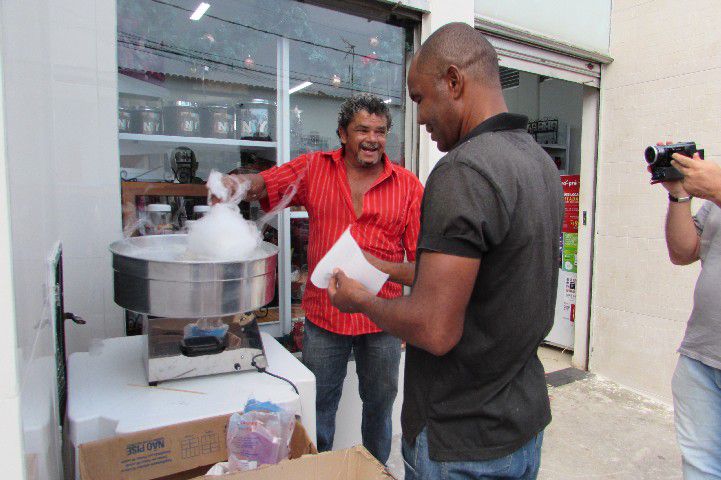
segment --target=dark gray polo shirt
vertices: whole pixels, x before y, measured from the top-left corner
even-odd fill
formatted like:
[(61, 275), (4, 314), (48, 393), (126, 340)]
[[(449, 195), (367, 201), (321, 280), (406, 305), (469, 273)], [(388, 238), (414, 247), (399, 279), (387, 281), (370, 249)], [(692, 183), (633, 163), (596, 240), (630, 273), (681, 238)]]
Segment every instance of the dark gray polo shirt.
[(526, 131), (527, 117), (504, 113), (485, 120), (439, 161), (428, 178), (422, 204), (421, 229), (418, 242), (419, 262), (425, 250), (482, 260), (465, 315), (463, 334), (458, 344), (446, 355), (438, 357), (411, 345), (407, 346), (402, 422), (404, 439), (410, 443), (427, 426), (431, 459), (438, 461), (465, 461), (493, 459), (507, 455), (524, 445), (550, 422), (551, 414), (543, 367), (535, 352), (553, 324), (559, 260), (559, 244), (564, 206), (559, 173), (552, 160)]

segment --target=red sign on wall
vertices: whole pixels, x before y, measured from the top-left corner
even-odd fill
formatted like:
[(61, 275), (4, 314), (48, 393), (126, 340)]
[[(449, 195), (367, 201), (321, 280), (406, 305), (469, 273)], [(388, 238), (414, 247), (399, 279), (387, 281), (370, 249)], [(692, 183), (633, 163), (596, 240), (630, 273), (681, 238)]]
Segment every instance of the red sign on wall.
[(580, 175), (561, 175), (561, 180), (563, 189), (565, 208), (565, 212), (562, 230), (565, 233), (578, 233), (579, 209), (579, 197)]

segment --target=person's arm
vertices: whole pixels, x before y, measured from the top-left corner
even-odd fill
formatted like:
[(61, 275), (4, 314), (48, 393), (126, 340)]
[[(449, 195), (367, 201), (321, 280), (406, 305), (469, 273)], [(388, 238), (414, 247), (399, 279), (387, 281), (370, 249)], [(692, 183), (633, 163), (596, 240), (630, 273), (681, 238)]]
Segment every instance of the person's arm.
[[(224, 185), (230, 190), (230, 196), (233, 196), (240, 183), (250, 181), (251, 185), (243, 200), (249, 201), (259, 200), (264, 211), (270, 211), (287, 196), (295, 192), (289, 203), (291, 205), (304, 205), (306, 194), (306, 185), (304, 181), (307, 168), (308, 159), (306, 155), (302, 155), (288, 163), (268, 169), (259, 174), (232, 174), (224, 175), (223, 180)], [(215, 204), (220, 200), (212, 196), (211, 203)]]
[[(691, 211), (691, 202), (678, 203), (669, 201), (669, 205), (666, 219), (665, 232), (667, 247), (671, 262), (676, 265), (687, 265), (692, 263), (699, 259), (700, 239), (698, 235)], [(688, 196), (683, 187), (677, 188), (670, 187), (669, 193), (675, 197), (680, 198)]]
[[(230, 173), (222, 177), (223, 184), (228, 190), (228, 195), (231, 199), (235, 194), (240, 185), (246, 182), (250, 182), (250, 186), (243, 200), (249, 201), (256, 200), (261, 200), (267, 197), (267, 191), (264, 178), (258, 174), (236, 174)], [(212, 194), (210, 198), (210, 202), (213, 206), (222, 200)]]
[(307, 176), (308, 166), (312, 156), (320, 155), (317, 153), (313, 154), (305, 154), (298, 157), (285, 164), (265, 170), (258, 175), (263, 178), (265, 186), (265, 196), (258, 199), (264, 211), (268, 212), (275, 208), (280, 204), (291, 206), (304, 206), (307, 199)]
[(389, 275), (389, 281), (395, 282), (405, 286), (412, 286), (415, 274), (415, 262), (403, 262), (401, 263), (385, 261), (378, 258), (365, 251), (362, 252), (369, 263), (379, 270)]
[(422, 202), (423, 188), (420, 182), (416, 180), (413, 192), (409, 201), (405, 228), (401, 238), (401, 242), (405, 252), (408, 261), (399, 263), (382, 260), (374, 256), (367, 252), (363, 252), (367, 260), (376, 268), (389, 275), (389, 280), (407, 286), (412, 286), (414, 280), (416, 269), (416, 249), (420, 226), (420, 207)]
[(447, 354), (459, 341), (463, 333), (465, 315), (477, 278), (483, 255), (499, 244), (508, 234), (515, 198), (502, 198), (500, 190), (480, 172), (456, 158), (454, 162), (447, 162), (436, 166), (428, 180), (423, 201), (423, 221), (417, 247), (420, 251), (415, 281), (410, 296), (388, 299), (373, 297), (357, 282), (348, 278), (341, 272), (337, 272), (331, 280), (328, 292), (332, 303), (342, 311), (361, 311), (370, 317), (378, 326), (417, 347), (439, 356)]
[[(669, 203), (665, 225), (665, 237), (670, 260), (674, 265), (688, 265), (699, 259), (700, 240), (692, 214), (690, 201), (674, 202), (669, 199)], [(686, 183), (689, 178), (685, 176), (683, 180), (660, 182), (668, 194), (676, 198), (686, 198), (692, 195), (686, 188)], [(692, 160), (677, 154), (673, 157), (679, 159), (671, 161), (680, 172), (687, 167), (683, 159)], [(657, 145), (663, 145), (665, 142), (657, 142)], [(672, 140), (665, 143), (672, 144)], [(678, 164), (679, 160), (684, 164)], [(687, 171), (685, 175), (691, 173)]]
[(331, 280), (328, 291), (332, 304), (344, 312), (362, 312), (371, 318), (381, 329), (437, 356), (445, 355), (458, 343), (463, 332), (465, 313), (475, 282), (481, 260), (477, 258), (468, 258), (428, 251), (424, 251), (420, 256), (416, 281), (410, 296), (390, 300), (371, 295), (360, 283), (348, 277), (339, 269)]
[(245, 181), (250, 181), (251, 185), (246, 194), (245, 200), (248, 201), (261, 200), (267, 197), (266, 183), (262, 175), (258, 174), (230, 174), (238, 179), (241, 183)]

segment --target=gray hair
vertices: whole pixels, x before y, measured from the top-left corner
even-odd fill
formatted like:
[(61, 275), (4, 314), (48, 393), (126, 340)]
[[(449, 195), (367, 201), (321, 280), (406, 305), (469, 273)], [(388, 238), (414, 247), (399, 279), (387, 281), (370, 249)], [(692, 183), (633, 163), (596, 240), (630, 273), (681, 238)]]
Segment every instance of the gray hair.
[(385, 116), (387, 120), (387, 129), (389, 132), (392, 124), (390, 111), (387, 104), (378, 97), (368, 93), (358, 93), (346, 99), (341, 106), (338, 116), (338, 128), (336, 132), (340, 137), (339, 131), (342, 127), (345, 131), (357, 112), (365, 111), (370, 114), (381, 116)]

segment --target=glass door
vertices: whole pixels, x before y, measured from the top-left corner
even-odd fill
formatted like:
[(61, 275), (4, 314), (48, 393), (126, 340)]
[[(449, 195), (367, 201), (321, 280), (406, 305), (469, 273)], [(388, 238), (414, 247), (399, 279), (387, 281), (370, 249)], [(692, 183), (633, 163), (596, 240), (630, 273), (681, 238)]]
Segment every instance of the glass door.
[[(288, 131), (289, 130), (290, 159), (309, 152), (335, 150), (341, 147), (337, 131), (339, 106), (353, 94), (364, 92), (378, 96), (388, 105), (391, 113), (392, 125), (386, 144), (386, 153), (392, 162), (409, 167), (412, 161), (405, 158), (405, 78), (407, 53), (412, 49), (413, 30), (409, 25), (390, 19), (372, 19), (306, 4), (289, 2), (290, 13), (296, 20), (294, 30), (287, 32), (289, 51)], [(307, 258), (307, 246), (311, 225), (304, 207), (292, 207), (288, 219), (290, 255), (286, 256), (288, 276), (284, 278), (289, 301), (287, 308), (289, 321), (284, 326), (284, 333), (293, 332), (288, 341), (293, 349), (301, 347), (297, 342), (305, 316), (302, 304), (303, 293), (309, 277)]]

